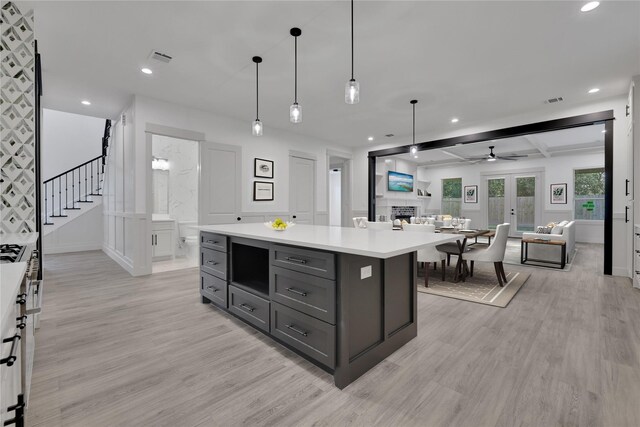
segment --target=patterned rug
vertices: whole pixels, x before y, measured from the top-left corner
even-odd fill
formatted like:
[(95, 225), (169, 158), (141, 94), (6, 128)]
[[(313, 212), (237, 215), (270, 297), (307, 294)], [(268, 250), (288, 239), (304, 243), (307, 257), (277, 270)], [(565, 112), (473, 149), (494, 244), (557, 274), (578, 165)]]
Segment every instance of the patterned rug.
[[(429, 272), (429, 287), (424, 286), (423, 273), (420, 269), (418, 283), (418, 291), (424, 293), (458, 299), (502, 308), (506, 307), (530, 276), (531, 274), (513, 271), (505, 267), (507, 282), (504, 287), (500, 287), (492, 265), (490, 270), (486, 269), (474, 269), (474, 277), (467, 277), (465, 282), (453, 282), (452, 276), (454, 262), (452, 258), (452, 265), (447, 268), (446, 280), (442, 282), (440, 270), (434, 271), (432, 266)], [(476, 263), (477, 268), (480, 263)]]

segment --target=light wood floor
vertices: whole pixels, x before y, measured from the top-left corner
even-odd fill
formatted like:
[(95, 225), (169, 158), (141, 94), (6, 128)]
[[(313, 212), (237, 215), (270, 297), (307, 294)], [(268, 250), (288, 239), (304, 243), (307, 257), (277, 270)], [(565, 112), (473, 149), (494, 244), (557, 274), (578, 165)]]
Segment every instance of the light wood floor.
[[(418, 337), (341, 392), (333, 386), (331, 376), (235, 319), (199, 301), (197, 268), (134, 279), (101, 252), (45, 256), (46, 291), (41, 326), (38, 332), (32, 392), (26, 425), (103, 426), (289, 425), (478, 426), (640, 426), (640, 292), (632, 289), (629, 280), (599, 275), (603, 247), (580, 245), (575, 267), (568, 273), (537, 268), (511, 304), (503, 309), (419, 293), (418, 298), (419, 323)], [(506, 270), (522, 268), (505, 265)]]

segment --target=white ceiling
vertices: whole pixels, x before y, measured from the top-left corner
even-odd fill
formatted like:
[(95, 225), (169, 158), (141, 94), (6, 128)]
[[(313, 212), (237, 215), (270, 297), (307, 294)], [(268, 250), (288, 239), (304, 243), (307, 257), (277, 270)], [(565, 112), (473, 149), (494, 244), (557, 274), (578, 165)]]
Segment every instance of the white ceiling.
[[(546, 157), (569, 156), (579, 154), (604, 152), (604, 124), (594, 125), (522, 136), (455, 146), (441, 149), (434, 149), (418, 152), (417, 159), (407, 153), (387, 157), (401, 159), (416, 163), (421, 166), (433, 168), (474, 164), (478, 161), (467, 159), (483, 156), (487, 156), (490, 152), (490, 146), (494, 146), (494, 154), (499, 155), (526, 155), (526, 158), (521, 158), (516, 161)], [(506, 160), (497, 160), (497, 162), (506, 162), (515, 163), (515, 161)]]
[[(115, 117), (134, 94), (142, 94), (251, 122), (255, 109), (255, 68), (251, 56), (262, 55), (260, 102), (265, 131), (275, 127), (349, 146), (380, 144), (384, 134), (395, 133), (398, 144), (405, 144), (411, 132), (410, 98), (418, 98), (416, 132), (425, 134), (527, 112), (558, 107), (544, 104), (546, 98), (562, 96), (565, 104), (577, 104), (625, 93), (632, 75), (640, 74), (640, 2), (606, 1), (590, 13), (580, 13), (582, 2), (544, 1), (481, 2), (439, 2), (355, 1), (356, 77), (361, 83), (361, 103), (354, 106), (344, 104), (344, 85), (350, 76), (349, 1), (333, 1), (135, 2), (17, 2), (22, 9), (35, 8), (36, 30), (43, 63), (44, 107), (100, 117)], [(303, 108), (304, 123), (295, 125), (288, 123), (288, 108), (293, 100), (293, 41), (288, 32), (294, 25), (303, 29), (299, 42), (299, 101)], [(153, 48), (174, 56), (171, 64), (152, 64), (146, 59)], [(154, 71), (152, 76), (143, 75), (138, 69), (148, 64)], [(587, 89), (596, 86), (602, 91), (588, 95)], [(93, 104), (87, 108), (79, 102), (88, 98)], [(449, 122), (453, 116), (461, 118), (456, 126)], [(366, 140), (370, 134), (377, 138), (371, 143)]]

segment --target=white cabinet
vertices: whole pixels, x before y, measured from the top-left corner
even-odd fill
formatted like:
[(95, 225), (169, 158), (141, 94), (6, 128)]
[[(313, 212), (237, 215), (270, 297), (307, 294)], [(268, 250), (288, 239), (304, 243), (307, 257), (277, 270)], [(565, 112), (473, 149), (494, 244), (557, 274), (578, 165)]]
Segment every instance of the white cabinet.
[(152, 250), (152, 256), (154, 260), (170, 258), (174, 257), (174, 251), (176, 244), (174, 236), (175, 232), (175, 220), (154, 220), (152, 223), (152, 234), (151, 238)]

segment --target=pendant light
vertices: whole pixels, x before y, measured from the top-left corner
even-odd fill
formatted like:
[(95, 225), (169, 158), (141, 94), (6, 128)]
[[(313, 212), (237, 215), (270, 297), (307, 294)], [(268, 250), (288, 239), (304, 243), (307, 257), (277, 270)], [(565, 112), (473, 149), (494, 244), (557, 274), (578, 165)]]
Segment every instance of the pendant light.
[(351, 0), (351, 79), (346, 83), (345, 90), (345, 102), (348, 104), (357, 104), (359, 101), (359, 82), (356, 81), (354, 77), (354, 0)]
[(418, 158), (417, 154), (418, 148), (415, 141), (415, 107), (418, 102), (417, 100), (411, 100), (410, 103), (412, 104), (413, 112), (413, 134), (412, 145), (410, 148), (410, 153), (414, 158)]
[(259, 90), (258, 67), (261, 62), (262, 62), (262, 58), (259, 56), (254, 56), (252, 59), (256, 66), (256, 118), (252, 125), (252, 136), (262, 136), (263, 132), (263, 125), (259, 118)]
[(297, 97), (297, 39), (301, 34), (301, 29), (295, 27), (290, 30), (290, 34), (294, 37), (294, 103), (290, 107), (290, 122), (295, 123), (302, 123), (302, 107), (298, 104)]

